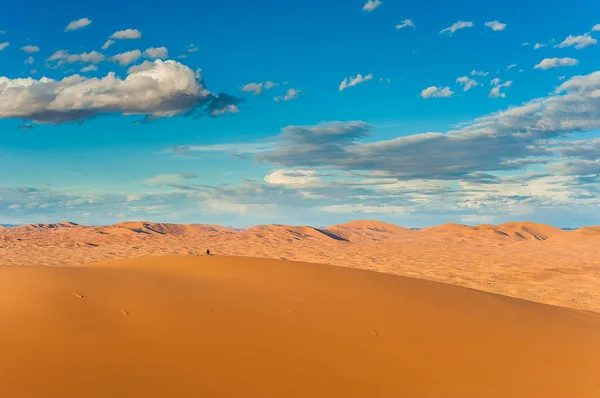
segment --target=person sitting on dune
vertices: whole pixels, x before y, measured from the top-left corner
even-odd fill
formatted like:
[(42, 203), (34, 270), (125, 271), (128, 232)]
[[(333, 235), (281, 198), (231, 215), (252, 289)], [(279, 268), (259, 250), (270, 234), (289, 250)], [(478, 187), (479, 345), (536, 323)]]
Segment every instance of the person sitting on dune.
[(207, 256), (211, 256), (211, 253), (209, 249), (208, 250), (207, 248), (206, 253)]

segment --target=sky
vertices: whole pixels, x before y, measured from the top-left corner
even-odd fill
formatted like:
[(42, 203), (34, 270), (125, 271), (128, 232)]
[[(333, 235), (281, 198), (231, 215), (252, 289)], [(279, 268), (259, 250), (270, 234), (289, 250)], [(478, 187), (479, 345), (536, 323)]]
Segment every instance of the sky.
[(153, 1), (53, 2), (7, 3), (0, 19), (0, 225), (67, 221), (104, 225), (126, 220), (249, 226), (269, 223), (324, 226), (356, 219), (376, 219), (413, 228), (452, 222), (471, 225), (526, 220), (566, 227), (600, 224), (600, 2), (589, 0), (473, 1), (348, 0), (254, 1), (231, 0), (158, 3)]

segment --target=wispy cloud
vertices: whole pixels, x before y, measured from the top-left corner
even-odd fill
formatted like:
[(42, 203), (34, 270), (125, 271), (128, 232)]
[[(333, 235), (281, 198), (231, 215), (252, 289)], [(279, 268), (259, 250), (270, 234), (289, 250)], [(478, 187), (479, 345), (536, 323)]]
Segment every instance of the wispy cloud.
[(495, 21), (491, 21), (485, 22), (485, 26), (490, 28), (494, 31), (504, 31), (507, 25), (496, 20)]
[(489, 72), (480, 71), (474, 70), (472, 70), (470, 74), (472, 75), (470, 76), (485, 76), (489, 75)]
[(287, 90), (286, 94), (282, 96), (274, 97), (274, 101), (278, 102), (283, 101), (288, 101), (293, 100), (299, 98), (301, 91), (293, 88), (291, 88)]
[(347, 88), (355, 86), (359, 84), (361, 84), (373, 79), (374, 75), (370, 73), (364, 76), (361, 74), (356, 75), (358, 76), (345, 78), (344, 79), (339, 86), (339, 90), (340, 92), (346, 89)]
[(451, 26), (440, 31), (441, 34), (447, 34), (451, 35), (455, 33), (456, 31), (467, 28), (471, 28), (474, 26), (473, 22), (462, 21), (458, 21), (451, 25)]
[(506, 81), (505, 83), (501, 83), (501, 79), (493, 79), (491, 84), (495, 86), (490, 90), (489, 97), (492, 98), (506, 98), (506, 94), (503, 92), (501, 92), (501, 89), (505, 87), (507, 88), (512, 86), (513, 81)]
[(91, 23), (92, 25), (92, 20), (91, 20), (87, 18), (81, 18), (81, 19), (73, 21), (72, 21), (65, 27), (64, 31), (67, 32), (77, 30), (90, 25)]
[(4, 43), (0, 43), (0, 51), (2, 51), (7, 48), (10, 44), (9, 42), (2, 42)]
[(536, 50), (539, 49), (546, 47), (547, 47), (547, 44), (537, 43), (532, 47)]
[(404, 19), (400, 24), (396, 25), (396, 29), (398, 30), (408, 27), (416, 28), (414, 22), (410, 19)]
[(104, 50), (108, 49), (111, 46), (115, 43), (115, 41), (111, 39), (109, 39), (102, 45), (101, 49)]

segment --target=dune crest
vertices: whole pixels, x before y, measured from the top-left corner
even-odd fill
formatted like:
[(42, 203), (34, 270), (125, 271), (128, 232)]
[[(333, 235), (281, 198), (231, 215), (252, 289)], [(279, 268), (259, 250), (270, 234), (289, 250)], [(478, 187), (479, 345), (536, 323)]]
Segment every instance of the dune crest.
[(572, 231), (565, 231), (546, 225), (527, 222), (471, 226), (450, 223), (417, 231), (377, 221), (361, 220), (322, 228), (306, 226), (264, 225), (243, 229), (235, 229), (213, 225), (152, 223), (147, 221), (126, 222), (108, 226), (83, 226), (72, 223), (42, 224), (0, 229), (0, 266), (66, 266), (101, 261), (150, 256), (200, 254), (209, 249), (215, 254), (292, 260), (336, 265), (432, 280), (545, 303), (600, 312), (600, 227), (587, 227)]

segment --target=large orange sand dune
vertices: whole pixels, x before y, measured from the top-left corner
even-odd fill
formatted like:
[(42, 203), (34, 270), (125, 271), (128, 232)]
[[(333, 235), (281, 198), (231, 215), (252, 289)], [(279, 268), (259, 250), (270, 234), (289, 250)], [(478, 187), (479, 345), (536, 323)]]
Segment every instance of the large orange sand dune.
[(520, 398), (584, 398), (600, 396), (600, 314), (548, 306), (439, 283), (344, 268), (284, 261), (225, 257), (174, 256), (146, 258), (64, 268), (38, 267), (0, 267), (0, 398), (213, 397), (303, 397)]

